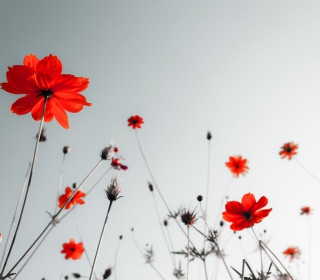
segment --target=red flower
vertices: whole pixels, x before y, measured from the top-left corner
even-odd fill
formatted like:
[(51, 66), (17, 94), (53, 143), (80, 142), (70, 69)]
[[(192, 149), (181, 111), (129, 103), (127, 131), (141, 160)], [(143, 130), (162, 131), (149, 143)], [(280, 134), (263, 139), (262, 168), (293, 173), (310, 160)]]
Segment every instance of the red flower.
[(279, 152), (280, 156), (283, 158), (287, 157), (289, 161), (290, 160), (291, 160), (293, 155), (295, 155), (297, 154), (296, 150), (298, 149), (298, 145), (297, 145), (292, 142), (287, 142), (289, 143), (285, 143), (281, 148), (283, 150)]
[(61, 74), (62, 70), (62, 64), (57, 56), (49, 55), (40, 60), (35, 55), (31, 54), (24, 57), (23, 65), (16, 65), (9, 67), (6, 76), (8, 81), (1, 84), (2, 89), (10, 93), (17, 94), (27, 94), (12, 104), (10, 110), (17, 115), (23, 115), (31, 112), (33, 118), (37, 121), (41, 119), (45, 98), (48, 98), (44, 118), (44, 122), (49, 122), (55, 117), (59, 124), (63, 127), (69, 129), (68, 117), (65, 111), (76, 113), (82, 110), (84, 106), (92, 106), (86, 100), (84, 96), (78, 93), (85, 90), (88, 86), (89, 82), (88, 78), (80, 77), (76, 77), (70, 74)]
[[(86, 203), (81, 198), (85, 196), (85, 193), (79, 190), (78, 190), (73, 197), (67, 204), (65, 208), (66, 209), (68, 210), (69, 209), (75, 204), (82, 204)], [(65, 191), (65, 194), (60, 196), (58, 202), (59, 200), (59, 208), (62, 208), (72, 194), (73, 192), (70, 187), (67, 187)]]
[(309, 215), (311, 212), (311, 211), (310, 207), (303, 207), (302, 206), (300, 215), (304, 215), (303, 214)]
[(141, 128), (141, 124), (143, 124), (144, 123), (142, 118), (140, 116), (136, 115), (135, 116), (131, 116), (128, 120), (128, 126), (132, 126), (133, 129), (140, 128)]
[(115, 168), (113, 169), (118, 169), (118, 170), (122, 169), (123, 170), (127, 170), (128, 168), (127, 166), (123, 165), (119, 162), (120, 159), (118, 158), (114, 158), (116, 159), (112, 159), (111, 166)]
[(287, 255), (285, 256), (290, 256), (290, 261), (291, 261), (295, 258), (299, 258), (300, 254), (301, 254), (300, 250), (296, 247), (290, 247), (284, 251), (283, 254)]
[(243, 230), (244, 228), (248, 228), (252, 226), (256, 223), (261, 223), (262, 219), (268, 216), (272, 208), (268, 209), (260, 210), (262, 208), (266, 206), (269, 200), (264, 196), (260, 198), (258, 202), (256, 202), (254, 195), (250, 193), (243, 195), (241, 203), (236, 201), (232, 201), (228, 202), (225, 206), (226, 211), (222, 213), (224, 220), (232, 223), (230, 228), (235, 231)]
[(229, 162), (224, 163), (226, 164), (226, 165), (234, 175), (234, 176), (239, 177), (239, 174), (245, 175), (245, 174), (249, 168), (247, 165), (246, 167), (247, 159), (242, 159), (242, 156), (238, 156), (236, 157), (229, 157)]
[(82, 242), (76, 244), (74, 239), (72, 237), (69, 242), (70, 243), (64, 243), (63, 245), (63, 249), (61, 252), (61, 253), (65, 253), (65, 259), (73, 258), (71, 259), (76, 260), (77, 260), (81, 258), (84, 251), (83, 245)]

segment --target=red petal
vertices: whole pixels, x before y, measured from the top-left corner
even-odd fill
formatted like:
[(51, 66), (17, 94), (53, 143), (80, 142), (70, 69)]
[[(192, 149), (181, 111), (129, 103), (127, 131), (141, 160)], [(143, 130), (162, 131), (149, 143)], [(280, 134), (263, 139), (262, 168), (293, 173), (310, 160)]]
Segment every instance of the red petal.
[(249, 228), (250, 226), (250, 224), (248, 220), (244, 219), (241, 220), (238, 220), (240, 221), (234, 223), (229, 227), (233, 230), (236, 231), (243, 230), (245, 228)]
[(73, 76), (75, 75), (65, 74), (61, 74), (55, 81), (55, 83), (52, 89), (54, 92), (69, 93), (75, 93), (80, 92), (84, 90), (88, 87), (89, 83), (89, 79), (88, 78), (78, 77)]
[(54, 116), (53, 108), (52, 106), (52, 102), (51, 98), (49, 98), (46, 105), (46, 109), (44, 119), (45, 122), (51, 122)]
[(255, 213), (258, 210), (266, 206), (268, 202), (268, 199), (264, 196), (262, 196), (257, 203), (253, 206), (251, 210), (253, 212), (251, 213)]
[(50, 54), (51, 55), (47, 56), (40, 60), (37, 66), (37, 71), (38, 71), (44, 74), (53, 78), (57, 77), (57, 76), (61, 75), (62, 69), (62, 64), (58, 57)]
[(10, 110), (18, 115), (23, 115), (29, 113), (36, 105), (41, 99), (36, 97), (36, 95), (32, 94), (30, 94), (20, 98), (12, 104)]
[(63, 109), (69, 112), (76, 113), (77, 113), (82, 110), (84, 105), (82, 104), (77, 103), (70, 101), (63, 100), (59, 99), (56, 99), (56, 102), (58, 102), (62, 109)]
[(43, 111), (44, 100), (43, 96), (42, 98), (38, 98), (40, 99), (38, 103), (34, 105), (34, 106), (31, 112), (32, 116), (34, 120), (39, 121), (41, 119)]
[(256, 202), (254, 195), (250, 193), (246, 194), (242, 197), (242, 204), (246, 213), (248, 211), (254, 206)]
[(252, 220), (254, 223), (258, 223), (262, 221), (263, 218), (267, 217), (272, 210), (272, 208), (269, 209), (261, 210), (257, 212), (255, 212), (252, 216)]
[(23, 62), (24, 66), (25, 66), (29, 67), (35, 71), (36, 71), (38, 63), (39, 63), (39, 60), (36, 55), (30, 54), (31, 55), (26, 55)]
[(225, 206), (226, 211), (231, 214), (241, 214), (246, 211), (245, 210), (242, 204), (236, 201), (229, 201), (231, 202), (227, 202), (227, 204)]
[(68, 118), (67, 114), (66, 113), (60, 106), (58, 102), (54, 99), (52, 99), (52, 104), (54, 112), (55, 117), (57, 121), (63, 128), (68, 129), (69, 129)]

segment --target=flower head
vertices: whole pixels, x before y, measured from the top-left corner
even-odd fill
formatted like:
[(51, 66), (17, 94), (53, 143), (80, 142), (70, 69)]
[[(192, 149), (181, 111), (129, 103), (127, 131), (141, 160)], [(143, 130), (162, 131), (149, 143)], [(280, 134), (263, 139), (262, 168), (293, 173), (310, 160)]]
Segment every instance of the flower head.
[(296, 150), (298, 149), (298, 145), (293, 143), (294, 142), (287, 142), (289, 143), (285, 143), (281, 148), (282, 149), (279, 153), (282, 158), (283, 158), (287, 157), (289, 161), (290, 160), (292, 159), (292, 156), (297, 154)]
[(102, 160), (107, 160), (112, 158), (113, 156), (114, 151), (116, 154), (118, 151), (118, 149), (112, 141), (111, 140), (110, 146), (106, 147), (102, 150), (100, 155)]
[(121, 159), (117, 158), (114, 158), (116, 159), (112, 159), (111, 166), (115, 169), (120, 170), (120, 169), (124, 170), (124, 171), (128, 169), (128, 167), (124, 165), (123, 165), (118, 161)]
[(119, 196), (122, 188), (121, 185), (121, 180), (118, 176), (111, 178), (111, 182), (110, 184), (105, 191), (106, 194), (109, 201), (114, 201), (120, 198), (122, 196)]
[[(78, 204), (82, 204), (86, 203), (81, 198), (85, 196), (85, 193), (79, 190), (78, 190), (73, 197), (67, 204), (65, 208), (66, 210), (70, 209), (73, 205)], [(67, 201), (73, 193), (73, 192), (70, 187), (67, 187), (65, 191), (65, 194), (60, 196), (58, 202), (59, 200), (59, 208), (62, 208)]]
[(77, 260), (81, 258), (84, 251), (83, 245), (82, 242), (78, 243), (78, 245), (72, 237), (69, 242), (70, 243), (64, 243), (63, 245), (63, 249), (61, 252), (61, 253), (65, 253), (65, 259), (73, 258), (71, 259), (76, 260)]
[(304, 215), (304, 214), (308, 215), (312, 212), (311, 211), (310, 207), (309, 207), (305, 206), (307, 207), (303, 207), (302, 206), (300, 215)]
[(183, 210), (181, 214), (181, 219), (184, 224), (188, 226), (192, 226), (195, 222), (197, 220), (196, 217), (195, 210), (192, 211), (188, 210)]
[(285, 255), (290, 257), (290, 261), (291, 261), (295, 258), (299, 258), (299, 257), (301, 253), (301, 251), (296, 247), (290, 247), (286, 249), (283, 253)]
[(63, 154), (67, 154), (70, 153), (71, 149), (69, 146), (64, 146), (63, 149)]
[(142, 118), (140, 116), (136, 115), (132, 116), (128, 119), (128, 126), (132, 126), (133, 129), (140, 128), (141, 128), (141, 124), (143, 124), (144, 123)]
[(45, 129), (44, 127), (41, 129), (40, 136), (39, 136), (39, 132), (38, 134), (37, 132), (36, 139), (39, 137), (39, 138), (39, 142), (45, 142), (47, 139), (46, 127)]
[(272, 208), (268, 209), (260, 210), (262, 208), (266, 206), (269, 200), (264, 196), (261, 197), (257, 203), (254, 196), (254, 195), (250, 193), (243, 195), (241, 203), (236, 201), (231, 201), (226, 203), (225, 207), (226, 211), (222, 213), (224, 220), (232, 223), (230, 228), (235, 231), (243, 230), (244, 228), (248, 228), (252, 226), (256, 223), (261, 223), (262, 219), (268, 216)]
[(242, 159), (242, 156), (236, 156), (234, 157), (229, 157), (229, 162), (227, 162), (225, 163), (227, 167), (228, 167), (235, 177), (239, 177), (240, 174), (245, 175), (245, 174), (249, 168), (250, 167), (246, 166), (247, 162), (247, 159)]
[(87, 89), (89, 82), (88, 78), (80, 77), (76, 77), (70, 74), (62, 74), (62, 64), (57, 56), (49, 55), (40, 60), (35, 55), (31, 54), (24, 57), (23, 65), (15, 65), (8, 68), (6, 75), (7, 81), (0, 84), (2, 89), (13, 94), (24, 94), (26, 95), (13, 103), (10, 110), (17, 115), (23, 115), (31, 112), (32, 117), (37, 121), (41, 120), (45, 98), (47, 100), (44, 117), (44, 122), (50, 122), (54, 117), (60, 125), (66, 129), (69, 128), (67, 112), (76, 113), (82, 110), (84, 106), (92, 106), (87, 102), (85, 97), (78, 93)]

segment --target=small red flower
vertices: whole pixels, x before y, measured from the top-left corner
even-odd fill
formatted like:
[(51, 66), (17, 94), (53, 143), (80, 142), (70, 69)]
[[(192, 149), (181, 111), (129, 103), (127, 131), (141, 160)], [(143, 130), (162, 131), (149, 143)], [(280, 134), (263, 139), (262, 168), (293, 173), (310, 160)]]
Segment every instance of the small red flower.
[(226, 203), (225, 207), (226, 211), (222, 213), (224, 220), (232, 223), (230, 228), (235, 231), (243, 230), (244, 228), (248, 228), (252, 226), (256, 223), (260, 223), (263, 219), (268, 216), (272, 208), (268, 209), (260, 210), (262, 208), (266, 206), (269, 200), (264, 196), (261, 197), (257, 203), (254, 196), (254, 195), (250, 193), (243, 195), (241, 203), (236, 201), (231, 201)]
[(226, 165), (234, 175), (235, 177), (239, 177), (240, 174), (245, 175), (245, 174), (249, 168), (250, 167), (246, 166), (247, 163), (247, 159), (242, 159), (242, 156), (237, 156), (235, 157), (229, 157), (229, 162), (224, 163), (226, 164)]
[(1, 88), (6, 91), (13, 94), (27, 94), (12, 104), (10, 110), (17, 115), (23, 115), (31, 112), (33, 118), (37, 121), (41, 120), (45, 97), (48, 98), (44, 118), (44, 122), (50, 122), (54, 117), (60, 125), (66, 129), (69, 128), (67, 112), (76, 113), (82, 110), (84, 106), (92, 106), (87, 102), (85, 97), (79, 93), (87, 88), (89, 84), (88, 78), (80, 77), (76, 77), (70, 74), (62, 74), (62, 64), (57, 56), (49, 55), (40, 60), (35, 55), (31, 54), (24, 57), (23, 65), (14, 65), (6, 72), (7, 82), (1, 83)]
[(308, 215), (312, 212), (311, 211), (310, 207), (303, 207), (302, 206), (300, 215), (304, 215), (304, 214)]
[(141, 124), (143, 124), (144, 123), (142, 118), (140, 116), (136, 115), (135, 116), (131, 116), (128, 120), (128, 126), (132, 126), (133, 129), (140, 128), (141, 128)]
[(61, 253), (65, 253), (65, 259), (67, 259), (71, 258), (74, 260), (76, 260), (81, 259), (84, 249), (82, 242), (81, 242), (77, 244), (73, 238), (71, 238), (69, 242), (70, 243), (64, 243), (63, 245), (63, 249), (61, 252)]
[(301, 253), (301, 251), (296, 247), (290, 247), (284, 251), (283, 254), (290, 257), (290, 261), (291, 261), (295, 258), (299, 258), (299, 257)]
[[(82, 199), (85, 195), (85, 193), (79, 190), (78, 190), (73, 197), (67, 204), (65, 208), (66, 210), (70, 209), (73, 205), (77, 204), (81, 204), (81, 205), (85, 203)], [(59, 200), (59, 208), (62, 208), (72, 194), (73, 192), (70, 187), (67, 187), (65, 191), (65, 194), (60, 196), (58, 202)]]
[(297, 154), (296, 150), (298, 149), (298, 145), (293, 143), (294, 142), (287, 142), (289, 143), (285, 143), (281, 148), (283, 150), (279, 152), (280, 156), (283, 158), (287, 157), (289, 161), (290, 160), (291, 160), (293, 155), (295, 155)]
[(111, 166), (115, 168), (113, 169), (121, 170), (119, 169), (126, 170), (129, 168), (127, 166), (123, 165), (118, 161), (121, 159), (117, 158), (114, 158), (116, 159), (112, 159)]

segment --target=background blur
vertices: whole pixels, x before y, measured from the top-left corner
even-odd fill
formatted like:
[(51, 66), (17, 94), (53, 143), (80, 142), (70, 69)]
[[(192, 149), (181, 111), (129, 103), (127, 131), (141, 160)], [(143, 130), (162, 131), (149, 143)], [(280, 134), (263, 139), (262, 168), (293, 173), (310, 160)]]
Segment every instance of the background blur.
[[(276, 1), (231, 1), (227, 0), (203, 1), (105, 1), (61, 0), (53, 1), (30, 0), (26, 1), (0, 1), (0, 80), (5, 82), (7, 66), (21, 64), (25, 55), (31, 53), (43, 58), (51, 53), (58, 56), (63, 64), (63, 72), (90, 78), (90, 87), (83, 93), (93, 105), (76, 114), (69, 114), (70, 130), (65, 130), (54, 121), (46, 124), (48, 141), (40, 145), (35, 171), (21, 229), (8, 268), (12, 266), (50, 220), (46, 211), (53, 212), (56, 200), (63, 146), (70, 145), (71, 151), (66, 158), (62, 189), (82, 180), (99, 160), (100, 150), (114, 140), (129, 169), (123, 173), (123, 197), (113, 205), (96, 269), (100, 277), (106, 268), (114, 266), (114, 257), (119, 235), (123, 235), (118, 254), (117, 279), (154, 279), (158, 277), (145, 262), (131, 239), (131, 228), (135, 227), (135, 236), (142, 249), (147, 243), (153, 246), (155, 253), (154, 266), (168, 279), (172, 279), (172, 266), (162, 238), (151, 195), (147, 183), (150, 178), (137, 145), (134, 131), (127, 127), (127, 119), (132, 115), (139, 114), (146, 122), (138, 132), (145, 153), (156, 180), (172, 210), (182, 205), (192, 209), (198, 205), (196, 199), (199, 194), (205, 195), (207, 182), (208, 150), (207, 131), (212, 131), (208, 223), (214, 225), (222, 199), (232, 176), (225, 164), (230, 156), (241, 155), (249, 160), (249, 174), (232, 180), (229, 191), (229, 200), (240, 200), (243, 194), (251, 192), (258, 198), (266, 195), (273, 210), (263, 222), (254, 227), (258, 235), (266, 229), (270, 247), (290, 269), (295, 279), (308, 279), (309, 261), (309, 224), (311, 228), (311, 263), (312, 279), (316, 279), (320, 243), (319, 208), (320, 184), (293, 160), (280, 159), (280, 147), (286, 142), (293, 141), (299, 145), (297, 159), (314, 174), (320, 177), (320, 96), (320, 69), (319, 2), (290, 0)], [(26, 171), (33, 152), (39, 123), (35, 122), (30, 115), (16, 116), (8, 110), (17, 97), (3, 91), (0, 96), (1, 108), (0, 169), (1, 175), (0, 216), (0, 230), (5, 238), (0, 247), (1, 253)], [(84, 256), (80, 261), (65, 260), (61, 253), (62, 245), (72, 237), (79, 241), (73, 214), (56, 227), (19, 277), (23, 279), (58, 279), (64, 267), (64, 276), (76, 271), (89, 277), (90, 268)], [(85, 205), (77, 207), (76, 214), (86, 250), (93, 259), (108, 204), (104, 191), (115, 171), (111, 171), (86, 200)], [(224, 246), (227, 264), (241, 270), (242, 259), (247, 258), (256, 271), (260, 269), (258, 252), (252, 253), (258, 247), (249, 229), (233, 234), (226, 224), (220, 241)], [(171, 219), (169, 226), (176, 251), (182, 249), (187, 242), (175, 223)], [(298, 246), (302, 253), (300, 259), (290, 263), (281, 253), (289, 246)], [(109, 167), (110, 162), (105, 162), (81, 189), (86, 192)], [(196, 260), (190, 267), (191, 279), (204, 279), (202, 264)], [(308, 217), (299, 215), (301, 206), (310, 206), (314, 212)], [(210, 279), (217, 259), (212, 256), (207, 260)], [(203, 238), (191, 229), (191, 237), (200, 247)], [(224, 266), (220, 263), (218, 279), (227, 279)], [(158, 199), (162, 219), (168, 212)], [(181, 258), (184, 271), (186, 270), (186, 259)]]

